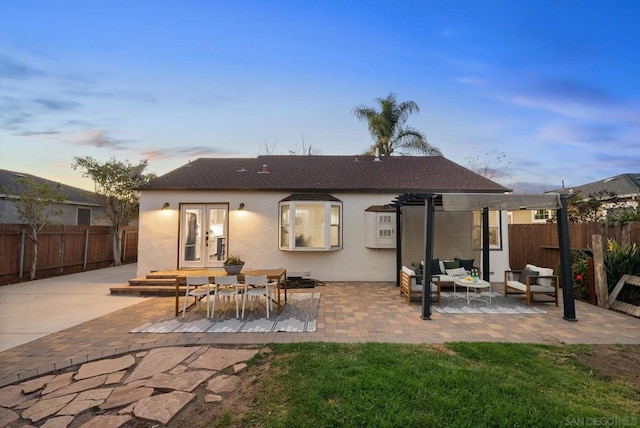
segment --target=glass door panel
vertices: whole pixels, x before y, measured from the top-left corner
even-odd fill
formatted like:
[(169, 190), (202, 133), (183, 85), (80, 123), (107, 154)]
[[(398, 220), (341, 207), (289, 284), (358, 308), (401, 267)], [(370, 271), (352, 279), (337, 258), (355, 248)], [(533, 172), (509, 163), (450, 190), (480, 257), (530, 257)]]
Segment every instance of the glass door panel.
[(202, 238), (202, 233), (201, 229), (202, 221), (202, 209), (196, 208), (191, 208), (184, 210), (184, 219), (182, 231), (182, 251), (184, 262), (198, 262), (201, 260)]
[(227, 214), (227, 209), (219, 207), (209, 207), (208, 212), (209, 223), (207, 251), (208, 258), (208, 262), (214, 264), (219, 261), (222, 262), (226, 259), (226, 242), (227, 238), (226, 234)]

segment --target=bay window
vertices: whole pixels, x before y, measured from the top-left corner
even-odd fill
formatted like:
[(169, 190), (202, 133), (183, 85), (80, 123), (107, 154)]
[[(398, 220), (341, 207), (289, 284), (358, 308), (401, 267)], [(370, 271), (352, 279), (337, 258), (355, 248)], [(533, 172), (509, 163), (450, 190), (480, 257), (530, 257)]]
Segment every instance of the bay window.
[(342, 202), (329, 195), (307, 195), (293, 194), (279, 203), (279, 217), (280, 221), (279, 230), (279, 248), (283, 250), (296, 251), (325, 251), (338, 250), (342, 248)]

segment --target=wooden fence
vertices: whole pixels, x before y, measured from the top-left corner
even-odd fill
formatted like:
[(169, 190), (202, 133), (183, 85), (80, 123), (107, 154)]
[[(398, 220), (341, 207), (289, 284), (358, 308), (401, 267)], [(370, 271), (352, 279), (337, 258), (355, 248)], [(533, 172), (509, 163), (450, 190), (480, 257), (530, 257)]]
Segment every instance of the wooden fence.
[[(544, 224), (519, 224), (509, 225), (508, 235), (509, 239), (509, 250), (510, 268), (515, 269), (522, 269), (528, 263), (540, 266), (555, 268), (559, 262), (558, 229), (556, 223), (546, 223)], [(608, 239), (614, 239), (621, 245), (636, 243), (640, 246), (640, 222), (631, 222), (623, 225), (618, 224), (610, 225), (605, 225), (597, 223), (569, 223), (569, 237), (571, 250), (589, 250), (591, 246), (592, 234), (602, 234), (605, 245)]]
[[(54, 275), (84, 271), (108, 266), (113, 263), (113, 235), (111, 226), (70, 226), (51, 226), (44, 229), (38, 234), (38, 257), (36, 279)], [(33, 244), (24, 231), (26, 225), (20, 224), (0, 224), (0, 285), (29, 279), (32, 259), (31, 253)], [(137, 227), (127, 227), (124, 232), (121, 251), (123, 264), (137, 261), (138, 234)]]

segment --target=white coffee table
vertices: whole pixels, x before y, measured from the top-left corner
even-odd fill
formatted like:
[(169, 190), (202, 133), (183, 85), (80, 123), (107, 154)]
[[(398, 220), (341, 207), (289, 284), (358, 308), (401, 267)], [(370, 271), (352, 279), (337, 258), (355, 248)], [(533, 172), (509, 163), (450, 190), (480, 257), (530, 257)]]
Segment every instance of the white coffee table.
[[(491, 304), (491, 284), (488, 282), (480, 279), (476, 279), (475, 281), (466, 279), (465, 277), (456, 277), (454, 280), (454, 297), (456, 293), (456, 285), (459, 286), (466, 287), (466, 293), (467, 305), (473, 300), (477, 300)], [(488, 300), (482, 297), (481, 298), (482, 289), (487, 289)]]

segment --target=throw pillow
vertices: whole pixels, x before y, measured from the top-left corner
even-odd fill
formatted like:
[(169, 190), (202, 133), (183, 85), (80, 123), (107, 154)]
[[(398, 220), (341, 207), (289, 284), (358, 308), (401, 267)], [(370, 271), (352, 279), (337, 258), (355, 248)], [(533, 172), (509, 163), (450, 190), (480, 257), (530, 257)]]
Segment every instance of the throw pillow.
[(460, 266), (461, 267), (468, 271), (471, 271), (474, 267), (474, 259), (470, 259), (466, 260), (462, 259), (455, 259), (459, 262)]
[(446, 272), (448, 276), (466, 276), (467, 272), (464, 268), (460, 267), (458, 268), (450, 269), (446, 269)]
[(526, 268), (525, 269), (521, 271), (518, 281), (526, 285), (527, 277), (531, 277), (529, 284), (533, 285), (537, 284), (537, 280), (533, 277), (538, 277), (539, 273), (536, 271)]
[(444, 261), (444, 264), (445, 270), (452, 269), (460, 268), (461, 267), (459, 261), (457, 260), (453, 261)]
[(439, 259), (433, 259), (432, 261), (431, 270), (431, 274), (433, 275), (437, 275), (442, 274), (442, 270), (441, 272), (440, 267)]

